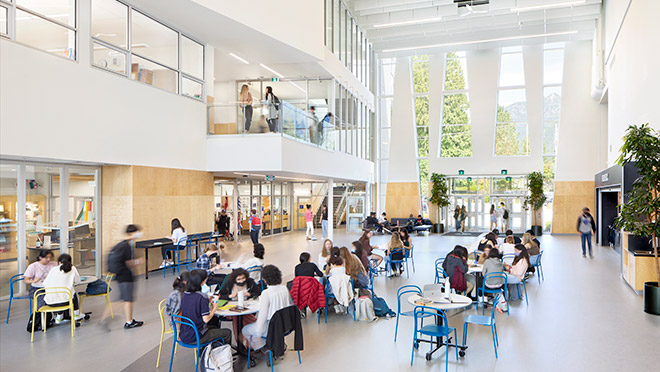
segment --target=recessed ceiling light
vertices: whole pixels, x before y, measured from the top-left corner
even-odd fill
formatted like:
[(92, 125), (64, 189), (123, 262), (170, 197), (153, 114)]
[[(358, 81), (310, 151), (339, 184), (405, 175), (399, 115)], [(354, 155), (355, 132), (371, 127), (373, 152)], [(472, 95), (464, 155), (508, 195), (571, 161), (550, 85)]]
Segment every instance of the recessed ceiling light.
[(419, 19), (406, 21), (394, 22), (387, 23), (381, 24), (377, 24), (372, 27), (376, 28), (380, 28), (391, 27), (408, 25), (417, 24), (427, 23), (439, 21), (443, 18), (439, 17), (433, 17), (435, 18)]
[(383, 53), (392, 52), (407, 51), (411, 50), (432, 48), (452, 46), (465, 45), (476, 44), (481, 43), (502, 41), (527, 39), (531, 38), (544, 37), (566, 35), (574, 34), (578, 33), (577, 29), (572, 31), (559, 32), (551, 33), (537, 34), (518, 36), (507, 37), (488, 39), (459, 42), (444, 43), (409, 47), (396, 48), (383, 50)]
[(276, 75), (281, 78), (283, 78), (283, 75), (270, 68), (262, 63), (260, 63), (260, 66)]
[(539, 5), (520, 7), (511, 8), (511, 11), (516, 12), (521, 12), (537, 10), (553, 8), (566, 7), (586, 3), (586, 0), (579, 0), (577, 1), (571, 1), (556, 3), (554, 3)]
[(229, 53), (229, 55), (238, 60), (244, 63), (245, 64), (249, 64), (249, 62), (233, 53)]

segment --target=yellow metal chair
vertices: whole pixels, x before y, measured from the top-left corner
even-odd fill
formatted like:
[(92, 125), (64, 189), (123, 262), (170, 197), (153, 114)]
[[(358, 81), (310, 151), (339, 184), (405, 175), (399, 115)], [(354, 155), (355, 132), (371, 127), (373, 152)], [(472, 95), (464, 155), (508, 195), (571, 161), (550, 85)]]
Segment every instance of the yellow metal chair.
[[(43, 332), (45, 333), (47, 327), (45, 313), (52, 312), (59, 312), (69, 310), (71, 317), (71, 337), (74, 338), (75, 326), (76, 323), (73, 302), (73, 294), (69, 288), (61, 287), (53, 287), (49, 288), (41, 288), (34, 293), (33, 302), (32, 322), (31, 339), (33, 343), (35, 318), (37, 313), (41, 313)], [(60, 306), (55, 306), (45, 305), (39, 308), (38, 301), (38, 297), (47, 294), (66, 294), (68, 297), (68, 305)]]
[[(156, 368), (158, 368), (161, 354), (163, 339), (166, 334), (173, 334), (174, 332), (172, 328), (168, 326), (166, 322), (164, 313), (165, 309), (165, 305), (166, 299), (161, 300), (158, 305), (158, 310), (161, 322), (161, 333), (158, 354)], [(175, 346), (175, 354), (176, 352), (177, 346)]]
[(81, 313), (84, 313), (83, 308), (83, 302), (84, 298), (91, 297), (97, 297), (104, 296), (106, 301), (106, 306), (110, 309), (111, 317), (114, 318), (114, 316), (111, 304), (110, 293), (110, 286), (111, 282), (115, 275), (109, 272), (105, 277), (105, 282), (107, 286), (107, 290), (106, 293), (99, 294), (93, 295), (88, 294), (85, 292), (79, 292), (78, 294), (79, 298), (79, 302)]

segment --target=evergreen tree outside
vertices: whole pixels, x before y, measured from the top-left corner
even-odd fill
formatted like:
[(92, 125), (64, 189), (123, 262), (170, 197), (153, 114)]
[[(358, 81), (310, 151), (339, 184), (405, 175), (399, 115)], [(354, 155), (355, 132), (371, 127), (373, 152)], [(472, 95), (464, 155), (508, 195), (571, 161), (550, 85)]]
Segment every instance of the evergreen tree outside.
[[(472, 137), (469, 113), (469, 102), (467, 93), (444, 94), (442, 126), (440, 145), (440, 153), (442, 157), (468, 157), (472, 156)], [(459, 91), (467, 89), (466, 74), (461, 63), (459, 55), (455, 52), (451, 52), (446, 54), (445, 71), (445, 79), (444, 83), (445, 91)]]

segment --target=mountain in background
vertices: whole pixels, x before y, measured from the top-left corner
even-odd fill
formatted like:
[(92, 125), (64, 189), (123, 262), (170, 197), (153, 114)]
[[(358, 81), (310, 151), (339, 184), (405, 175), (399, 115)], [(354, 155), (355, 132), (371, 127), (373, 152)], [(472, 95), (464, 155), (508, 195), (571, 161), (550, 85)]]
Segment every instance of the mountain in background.
[[(543, 108), (544, 112), (543, 120), (559, 120), (559, 117), (561, 105), (561, 95), (554, 93), (552, 93), (545, 97), (544, 98), (544, 104)], [(512, 121), (527, 121), (527, 111), (526, 102), (516, 102), (504, 108), (506, 111), (510, 113)]]

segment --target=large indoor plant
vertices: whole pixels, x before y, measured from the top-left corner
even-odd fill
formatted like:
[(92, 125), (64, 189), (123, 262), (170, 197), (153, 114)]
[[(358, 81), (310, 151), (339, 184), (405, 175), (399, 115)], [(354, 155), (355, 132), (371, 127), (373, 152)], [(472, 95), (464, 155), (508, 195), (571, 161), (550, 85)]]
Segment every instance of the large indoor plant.
[(524, 206), (525, 210), (532, 209), (532, 230), (536, 236), (540, 236), (542, 233), (542, 217), (541, 210), (547, 198), (546, 197), (543, 189), (544, 181), (542, 172), (532, 172), (527, 175), (526, 180), (529, 193), (524, 202)]
[(631, 189), (626, 195), (623, 203), (620, 207), (620, 215), (617, 219), (617, 226), (633, 235), (650, 237), (654, 254), (656, 282), (644, 282), (644, 311), (651, 314), (660, 315), (660, 261), (658, 257), (658, 240), (660, 233), (660, 134), (646, 124), (639, 126), (630, 126), (627, 130), (617, 163), (622, 166), (633, 162), (638, 171), (638, 177), (634, 182)]
[(435, 232), (444, 232), (444, 226), (439, 224), (440, 218), (440, 212), (442, 209), (450, 204), (449, 199), (449, 190), (447, 177), (444, 174), (432, 173), (431, 178), (432, 185), (430, 193), (431, 193), (429, 201), (437, 206), (437, 217), (438, 225), (435, 229)]

